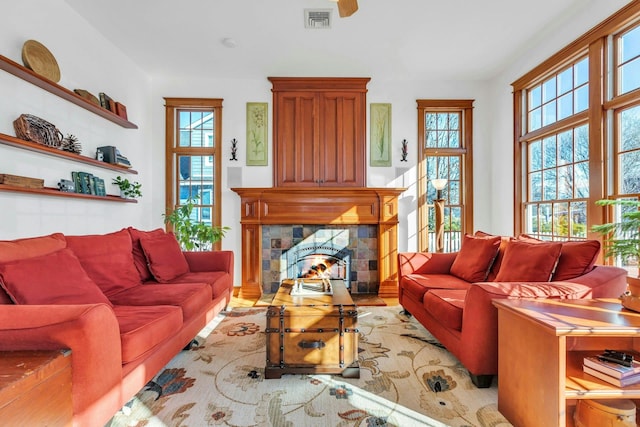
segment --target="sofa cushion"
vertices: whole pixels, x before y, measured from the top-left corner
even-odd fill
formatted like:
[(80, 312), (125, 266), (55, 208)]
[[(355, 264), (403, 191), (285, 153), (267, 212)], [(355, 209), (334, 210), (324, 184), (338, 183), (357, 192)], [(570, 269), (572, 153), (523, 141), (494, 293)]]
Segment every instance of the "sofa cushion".
[(501, 240), (501, 236), (472, 236), (465, 233), (461, 247), (451, 267), (450, 272), (452, 275), (472, 283), (485, 281), (498, 252)]
[(429, 291), (425, 294), (423, 303), (424, 307), (429, 314), (438, 320), (441, 324), (450, 329), (461, 331), (462, 327), (462, 318), (464, 307), (465, 298), (467, 291), (455, 289), (437, 289)]
[(165, 234), (165, 229), (159, 228), (149, 231), (142, 231), (129, 226), (127, 229), (131, 237), (132, 243), (132, 252), (135, 266), (140, 276), (142, 282), (152, 279), (152, 274), (148, 267), (148, 263), (141, 245), (140, 242), (140, 238), (149, 238), (161, 236)]
[(161, 283), (167, 283), (180, 276), (189, 272), (189, 267), (174, 233), (170, 232), (159, 236), (141, 238), (140, 242), (148, 263), (149, 269), (156, 280)]
[(121, 230), (117, 232), (97, 235), (66, 236), (67, 246), (74, 252), (89, 275), (108, 297), (119, 292), (124, 289), (140, 285), (141, 281), (133, 260), (131, 239), (127, 230)]
[[(507, 245), (513, 238), (508, 236), (501, 236), (500, 235), (501, 239), (498, 252), (487, 277), (486, 281), (494, 281), (500, 269), (504, 255), (505, 250)], [(474, 236), (487, 237), (496, 237), (496, 236), (479, 230), (474, 233)]]
[(226, 272), (220, 271), (207, 271), (205, 272), (190, 272), (173, 279), (170, 283), (207, 283), (211, 288), (213, 300), (223, 293), (228, 293), (231, 288), (232, 290), (231, 275)]
[(182, 326), (182, 310), (176, 306), (161, 305), (151, 306), (121, 306), (115, 305), (114, 310), (120, 328), (122, 359), (123, 364), (134, 361), (150, 351), (156, 346), (174, 337)]
[(95, 283), (90, 278), (82, 267), (78, 259), (71, 250), (65, 248), (55, 252), (40, 256), (0, 264), (0, 282), (3, 288), (16, 304), (90, 304), (101, 303), (112, 305)]
[(111, 302), (116, 305), (125, 306), (140, 306), (169, 305), (178, 306), (182, 309), (183, 319), (185, 323), (200, 314), (206, 311), (206, 307), (212, 301), (211, 288), (208, 284), (202, 283), (192, 283), (175, 286), (168, 284), (151, 284), (141, 285), (124, 290), (117, 294), (110, 297)]
[(533, 243), (517, 240), (513, 240), (507, 244), (501, 266), (495, 280), (497, 282), (519, 281), (526, 282), (549, 282), (557, 264), (562, 246), (561, 242), (549, 242)]
[(562, 281), (571, 279), (587, 273), (593, 269), (599, 255), (601, 247), (600, 242), (596, 240), (587, 240), (585, 241), (567, 241), (562, 243), (562, 248), (556, 269), (552, 279), (555, 281)]
[(30, 258), (48, 254), (57, 251), (66, 247), (66, 243), (64, 235), (60, 233), (55, 233), (50, 235), (6, 241), (0, 241), (0, 263), (3, 263), (17, 260)]
[(449, 274), (431, 274), (427, 275), (419, 274), (411, 274), (403, 276), (400, 286), (402, 286), (404, 293), (406, 294), (416, 301), (423, 301), (424, 294), (431, 289), (461, 289), (465, 290), (471, 285), (467, 282)]

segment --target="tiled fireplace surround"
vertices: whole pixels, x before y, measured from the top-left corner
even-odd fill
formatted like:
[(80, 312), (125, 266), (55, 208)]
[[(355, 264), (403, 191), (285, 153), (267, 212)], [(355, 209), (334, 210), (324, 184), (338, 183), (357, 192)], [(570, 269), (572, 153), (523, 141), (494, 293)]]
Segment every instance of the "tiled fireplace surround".
[(338, 234), (342, 240), (348, 232), (348, 242), (345, 247), (350, 256), (352, 293), (376, 293), (382, 297), (397, 297), (397, 219), (398, 196), (406, 189), (386, 188), (303, 188), (273, 187), (268, 188), (232, 188), (241, 197), (242, 253), (242, 285), (240, 291), (240, 297), (251, 298), (275, 291), (281, 280), (289, 273), (284, 265), (287, 252), (291, 247), (300, 242), (327, 241)]

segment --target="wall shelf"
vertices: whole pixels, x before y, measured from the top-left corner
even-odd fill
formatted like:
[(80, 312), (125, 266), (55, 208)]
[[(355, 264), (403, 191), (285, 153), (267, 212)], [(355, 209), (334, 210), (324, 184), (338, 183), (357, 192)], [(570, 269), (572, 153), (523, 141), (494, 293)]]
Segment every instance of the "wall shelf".
[(128, 174), (138, 174), (137, 171), (126, 167), (101, 161), (85, 156), (36, 143), (22, 140), (12, 136), (0, 133), (0, 144), (8, 145), (13, 147), (41, 153), (57, 157), (65, 158), (74, 161), (87, 164), (101, 168)]
[(60, 197), (75, 198), (96, 200), (113, 202), (128, 203), (139, 203), (134, 199), (127, 199), (117, 196), (110, 195), (104, 196), (65, 192), (61, 191), (56, 188), (47, 187), (41, 188), (31, 188), (21, 187), (3, 184), (0, 184), (0, 192), (13, 192)]
[(64, 99), (125, 128), (137, 130), (138, 126), (112, 112), (81, 97), (71, 90), (63, 87), (54, 82), (39, 75), (21, 65), (0, 54), (0, 68), (23, 80), (28, 82)]

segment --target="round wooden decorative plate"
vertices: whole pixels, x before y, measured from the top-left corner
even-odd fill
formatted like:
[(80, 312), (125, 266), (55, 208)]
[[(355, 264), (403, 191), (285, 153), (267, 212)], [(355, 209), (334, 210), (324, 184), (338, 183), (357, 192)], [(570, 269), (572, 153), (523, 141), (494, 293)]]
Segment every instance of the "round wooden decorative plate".
[(40, 75), (56, 83), (60, 81), (60, 71), (56, 59), (46, 47), (40, 43), (34, 40), (28, 40), (23, 44), (22, 55), (22, 59), (25, 66)]

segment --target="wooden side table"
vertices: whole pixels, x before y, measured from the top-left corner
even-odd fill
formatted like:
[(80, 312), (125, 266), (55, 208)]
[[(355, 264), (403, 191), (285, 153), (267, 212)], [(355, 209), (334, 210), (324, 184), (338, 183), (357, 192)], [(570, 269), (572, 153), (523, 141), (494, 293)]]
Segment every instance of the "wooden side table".
[(607, 349), (618, 349), (638, 354), (640, 350), (640, 313), (624, 309), (618, 299), (576, 300), (516, 300), (501, 299), (493, 301), (498, 310), (498, 335), (499, 339), (498, 362), (498, 409), (514, 426), (574, 426), (573, 413), (578, 399), (631, 399), (640, 407), (640, 384), (619, 388), (583, 372), (582, 361), (585, 356), (593, 356)]
[(71, 350), (61, 351), (22, 351), (0, 352), (0, 424), (7, 427), (18, 426), (70, 426), (72, 422), (71, 365)]

